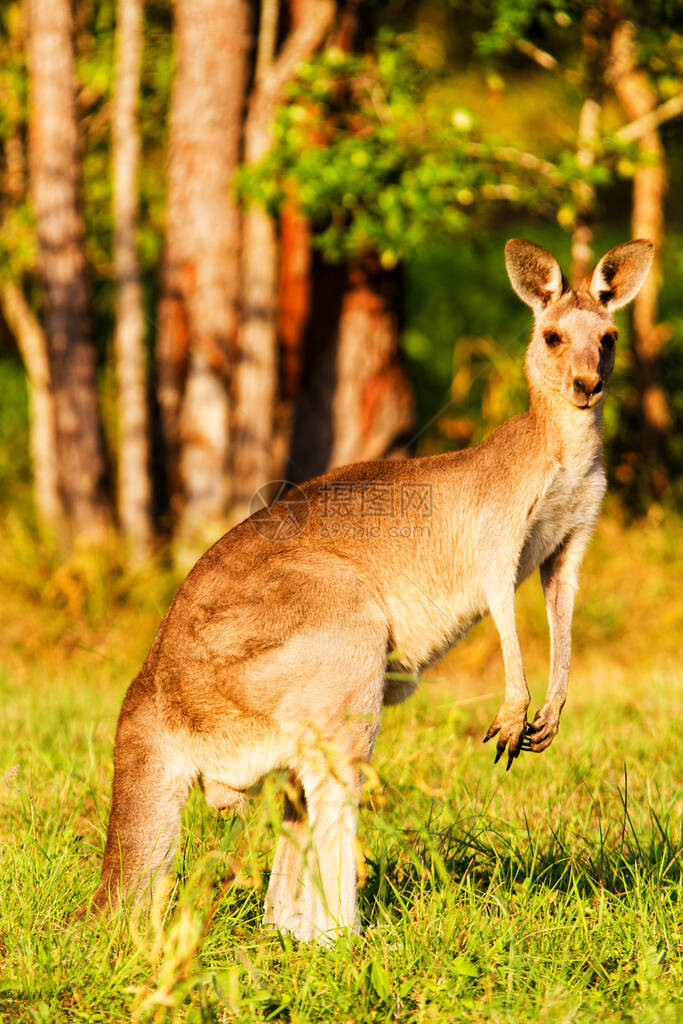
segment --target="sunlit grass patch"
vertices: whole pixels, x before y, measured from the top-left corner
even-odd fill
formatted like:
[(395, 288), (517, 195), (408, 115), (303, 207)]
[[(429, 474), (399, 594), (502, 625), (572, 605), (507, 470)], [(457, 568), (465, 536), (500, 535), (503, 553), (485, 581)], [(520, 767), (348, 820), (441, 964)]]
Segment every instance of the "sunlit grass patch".
[[(492, 624), (485, 622), (443, 662), (430, 669), (413, 699), (386, 711), (361, 809), (360, 839), (366, 864), (359, 902), (364, 936), (343, 938), (333, 948), (307, 947), (259, 926), (278, 827), (283, 778), (268, 779), (249, 800), (245, 819), (215, 815), (196, 789), (187, 804), (175, 866), (177, 881), (152, 914), (83, 923), (71, 917), (95, 887), (103, 846), (112, 770), (112, 745), (119, 703), (149, 644), (174, 582), (156, 568), (136, 585), (123, 577), (112, 586), (123, 594), (109, 614), (94, 601), (70, 612), (65, 598), (43, 589), (41, 597), (17, 586), (16, 565), (0, 584), (11, 595), (2, 649), (0, 763), (0, 1013), (1, 1021), (322, 1021), (549, 1021), (677, 1023), (683, 1016), (683, 798), (679, 730), (683, 703), (683, 674), (677, 659), (681, 617), (675, 582), (681, 571), (680, 524), (645, 522), (632, 531), (607, 515), (586, 558), (576, 617), (576, 657), (560, 734), (544, 755), (522, 755), (507, 775), (481, 740), (502, 694), (501, 658)], [(530, 580), (518, 597), (521, 640), (534, 701), (541, 701), (547, 678), (547, 630), (538, 580)], [(87, 576), (105, 595), (110, 567)]]

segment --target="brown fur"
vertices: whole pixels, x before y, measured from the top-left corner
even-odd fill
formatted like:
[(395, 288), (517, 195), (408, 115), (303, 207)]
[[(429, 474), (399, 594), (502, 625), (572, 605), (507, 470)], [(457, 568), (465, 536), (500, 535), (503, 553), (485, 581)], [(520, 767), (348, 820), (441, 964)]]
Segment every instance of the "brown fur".
[[(498, 757), (507, 749), (509, 766), (523, 748), (543, 751), (556, 734), (567, 691), (572, 609), (579, 565), (594, 525), (605, 486), (601, 457), (601, 405), (614, 361), (612, 310), (632, 298), (649, 269), (653, 247), (643, 240), (618, 247), (603, 257), (583, 291), (569, 292), (554, 257), (528, 242), (514, 239), (505, 249), (509, 274), (517, 293), (534, 308), (537, 323), (524, 361), (530, 392), (530, 411), (504, 424), (479, 446), (461, 452), (405, 461), (372, 462), (345, 467), (303, 485), (306, 501), (291, 506), (287, 497), (231, 530), (201, 558), (178, 591), (141, 670), (124, 699), (116, 736), (113, 796), (101, 882), (93, 900), (98, 907), (145, 886), (170, 860), (184, 802), (193, 783), (199, 779), (210, 804), (222, 808), (238, 806), (244, 792), (272, 769), (290, 769), (305, 798), (288, 804), (266, 901), (266, 920), (304, 939), (333, 936), (342, 927), (357, 928), (354, 846), (360, 763), (370, 759), (383, 705), (404, 699), (415, 687), (410, 681), (386, 680), (387, 654), (408, 672), (416, 671), (457, 641), (478, 618), (490, 611), (500, 634), (506, 674), (505, 700), (485, 739), (498, 735)], [(551, 633), (550, 681), (546, 703), (527, 725), (528, 695), (515, 623), (514, 592), (519, 583), (540, 565)], [(273, 517), (285, 521), (294, 508), (296, 535), (270, 530)]]

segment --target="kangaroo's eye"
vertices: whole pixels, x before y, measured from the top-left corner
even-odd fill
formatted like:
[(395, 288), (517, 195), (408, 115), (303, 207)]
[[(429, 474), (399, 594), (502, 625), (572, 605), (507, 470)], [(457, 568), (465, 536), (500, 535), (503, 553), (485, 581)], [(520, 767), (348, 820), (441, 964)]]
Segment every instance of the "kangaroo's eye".
[(611, 333), (609, 333), (602, 336), (601, 341), (601, 345), (605, 350), (609, 352), (614, 348), (616, 336)]
[(553, 348), (557, 347), (561, 342), (562, 339), (558, 333), (554, 331), (548, 331), (544, 333), (544, 339), (548, 347)]

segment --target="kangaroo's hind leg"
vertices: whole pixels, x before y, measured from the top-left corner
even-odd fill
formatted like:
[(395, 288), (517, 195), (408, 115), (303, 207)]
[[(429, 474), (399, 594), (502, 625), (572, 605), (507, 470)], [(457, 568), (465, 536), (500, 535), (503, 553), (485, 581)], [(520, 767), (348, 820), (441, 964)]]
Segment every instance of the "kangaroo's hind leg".
[(194, 778), (192, 769), (182, 757), (175, 757), (163, 735), (154, 700), (139, 679), (130, 686), (123, 704), (117, 728), (115, 744), (113, 794), (100, 884), (92, 899), (92, 904), (99, 908), (115, 904), (128, 895), (140, 896), (144, 890), (166, 867), (172, 858), (179, 829), (182, 810)]
[(306, 867), (303, 893), (301, 897), (302, 916), (297, 936), (307, 940), (331, 941), (345, 929), (360, 933), (357, 903), (357, 882), (356, 841), (360, 780), (358, 771), (352, 768), (349, 772), (321, 773), (310, 772), (303, 777), (313, 842), (306, 853)]
[(310, 840), (304, 793), (294, 773), (290, 773), (291, 796), (285, 795), (282, 831), (278, 837), (269, 884), (266, 894), (263, 923), (296, 934), (300, 931), (303, 913), (303, 898), (305, 878), (305, 852)]
[(300, 778), (304, 793), (286, 799), (282, 834), (278, 840), (265, 906), (264, 922), (290, 932), (301, 941), (331, 941), (343, 930), (360, 931), (357, 907), (357, 824), (361, 777), (359, 762), (369, 761), (377, 729), (379, 715), (364, 713), (355, 727), (347, 720), (329, 742), (311, 737), (307, 752), (289, 778), (295, 781)]
[[(369, 761), (378, 729), (383, 701), (387, 643), (386, 622), (370, 597), (352, 580), (344, 581), (339, 593), (329, 584), (325, 591), (325, 606), (319, 609), (320, 636), (325, 646), (311, 647), (309, 634), (303, 636), (295, 664), (290, 652), (289, 663), (297, 674), (297, 683), (289, 688), (278, 710), (283, 729), (292, 739), (293, 759), (287, 763), (304, 787), (306, 817), (290, 805), (286, 811), (289, 836), (279, 841), (271, 886), (266, 903), (266, 921), (288, 929), (299, 939), (331, 941), (344, 930), (359, 931), (357, 900), (356, 837), (362, 763)], [(328, 623), (330, 605), (335, 608), (333, 622)]]

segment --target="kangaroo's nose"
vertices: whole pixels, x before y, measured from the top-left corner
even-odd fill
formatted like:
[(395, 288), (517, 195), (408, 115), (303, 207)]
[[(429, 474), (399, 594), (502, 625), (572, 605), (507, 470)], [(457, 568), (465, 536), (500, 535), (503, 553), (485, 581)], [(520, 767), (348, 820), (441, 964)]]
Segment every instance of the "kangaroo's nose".
[(603, 380), (598, 375), (587, 377), (578, 377), (574, 378), (573, 383), (574, 390), (588, 398), (601, 392), (603, 385)]

